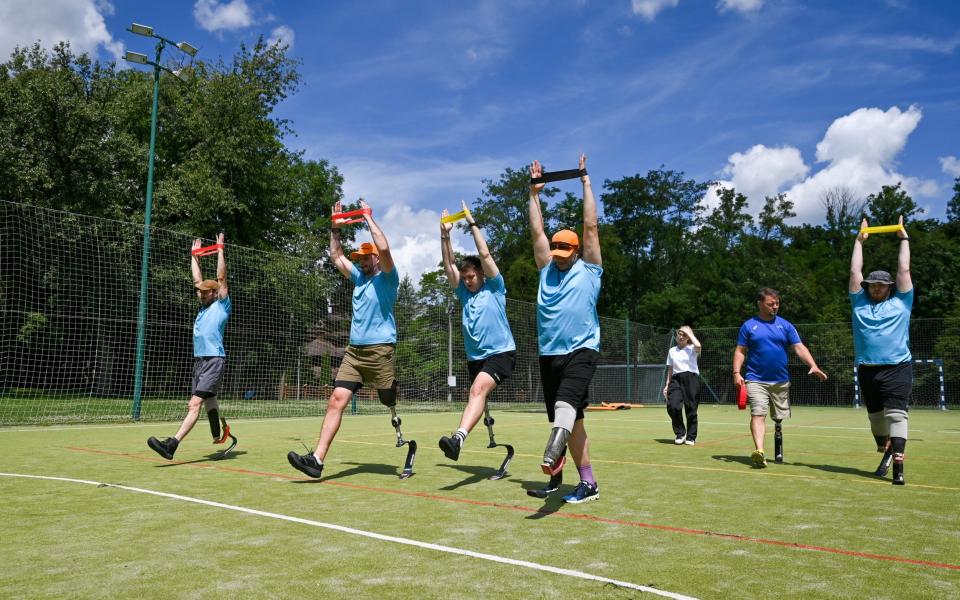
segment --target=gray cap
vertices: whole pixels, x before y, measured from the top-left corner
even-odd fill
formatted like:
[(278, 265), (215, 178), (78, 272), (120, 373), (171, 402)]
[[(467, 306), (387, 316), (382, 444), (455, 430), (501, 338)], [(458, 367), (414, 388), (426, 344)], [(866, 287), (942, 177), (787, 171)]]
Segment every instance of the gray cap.
[(869, 284), (876, 283), (880, 283), (889, 285), (893, 285), (894, 281), (890, 274), (886, 271), (878, 270), (870, 273), (861, 283), (862, 287), (866, 288)]

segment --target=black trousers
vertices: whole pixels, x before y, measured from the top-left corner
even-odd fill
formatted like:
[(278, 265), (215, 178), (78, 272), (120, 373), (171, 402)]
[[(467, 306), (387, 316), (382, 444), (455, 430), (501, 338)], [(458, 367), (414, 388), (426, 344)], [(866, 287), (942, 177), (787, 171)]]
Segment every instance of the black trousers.
[[(676, 437), (685, 437), (690, 440), (695, 440), (697, 436), (698, 422), (697, 412), (698, 402), (698, 395), (700, 383), (698, 374), (690, 372), (674, 373), (669, 383), (667, 393), (667, 411), (671, 419), (674, 433)], [(682, 416), (685, 409), (687, 422), (685, 428)]]

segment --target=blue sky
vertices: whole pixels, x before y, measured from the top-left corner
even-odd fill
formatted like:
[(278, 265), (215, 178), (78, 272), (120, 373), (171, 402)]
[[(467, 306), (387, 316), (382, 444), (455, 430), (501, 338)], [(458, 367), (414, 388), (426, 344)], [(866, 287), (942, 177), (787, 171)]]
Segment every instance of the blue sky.
[(594, 184), (664, 166), (696, 179), (725, 181), (748, 195), (755, 213), (765, 196), (784, 191), (796, 202), (798, 221), (822, 222), (821, 194), (842, 185), (860, 197), (901, 180), (929, 217), (942, 218), (960, 167), (960, 3), (901, 0), (804, 1), (798, 0), (591, 0), (456, 2), (315, 2), (180, 0), (156, 3), (87, 0), (7, 1), (0, 8), (0, 53), (35, 40), (70, 39), (74, 46), (108, 60), (128, 49), (146, 52), (150, 41), (124, 31), (131, 21), (153, 25), (161, 35), (192, 42), (206, 59), (231, 56), (241, 42), (252, 43), (258, 35), (291, 43), (291, 54), (302, 59), (303, 86), (279, 108), (279, 116), (291, 119), (298, 135), (286, 141), (312, 159), (327, 158), (344, 172), (347, 199), (368, 198), (399, 256), (400, 267), (414, 276), (435, 264), (439, 253), (436, 235), (438, 211), (478, 197), (482, 180), (539, 158), (551, 169), (574, 168), (579, 151), (587, 152)]

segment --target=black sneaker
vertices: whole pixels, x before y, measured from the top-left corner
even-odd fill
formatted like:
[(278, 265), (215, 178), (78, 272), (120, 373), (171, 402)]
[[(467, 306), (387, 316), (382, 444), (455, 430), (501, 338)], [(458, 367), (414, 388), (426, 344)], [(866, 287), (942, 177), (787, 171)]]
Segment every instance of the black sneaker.
[(313, 478), (320, 478), (323, 470), (323, 463), (319, 462), (314, 455), (310, 453), (303, 455), (299, 455), (291, 450), (287, 456), (289, 463), (296, 469)]
[(893, 465), (892, 485), (905, 485), (905, 482), (903, 470), (903, 462), (902, 458), (899, 460), (894, 459)]
[(448, 436), (442, 436), (439, 441), (439, 447), (447, 458), (454, 461), (457, 461), (459, 457), (462, 442), (459, 436), (455, 435)]
[(161, 441), (152, 436), (148, 438), (147, 444), (150, 448), (167, 460), (172, 460), (174, 454), (178, 446), (179, 441), (175, 438), (171, 437), (165, 439)]
[(549, 481), (544, 488), (536, 489), (530, 489), (526, 490), (527, 495), (533, 497), (542, 499), (546, 498), (552, 493), (557, 491), (562, 483), (562, 471), (555, 475), (551, 476)]
[(875, 475), (879, 477), (884, 477), (887, 473), (890, 467), (893, 460), (892, 452), (887, 449), (884, 454), (879, 465), (875, 471)]
[(580, 482), (573, 492), (567, 495), (562, 498), (565, 503), (570, 503), (577, 504), (592, 501), (599, 498), (599, 493), (598, 486), (594, 484), (593, 485), (585, 481), (580, 481)]

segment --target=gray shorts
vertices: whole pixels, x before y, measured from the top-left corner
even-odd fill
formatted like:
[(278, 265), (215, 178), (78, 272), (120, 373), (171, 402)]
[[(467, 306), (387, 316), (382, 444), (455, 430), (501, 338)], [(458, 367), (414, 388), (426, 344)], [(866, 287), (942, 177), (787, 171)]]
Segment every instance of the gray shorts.
[(767, 383), (748, 381), (746, 383), (751, 416), (767, 416), (769, 406), (773, 406), (773, 418), (779, 420), (790, 418), (791, 414), (789, 399), (790, 382), (780, 383)]
[(192, 391), (193, 395), (199, 396), (205, 399), (211, 397), (216, 396), (222, 379), (225, 365), (225, 358), (218, 356), (207, 356), (205, 357), (195, 357), (193, 369)]

